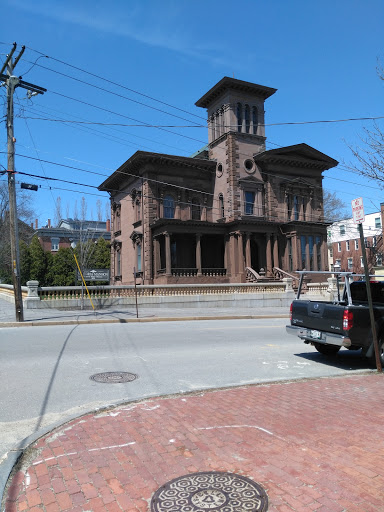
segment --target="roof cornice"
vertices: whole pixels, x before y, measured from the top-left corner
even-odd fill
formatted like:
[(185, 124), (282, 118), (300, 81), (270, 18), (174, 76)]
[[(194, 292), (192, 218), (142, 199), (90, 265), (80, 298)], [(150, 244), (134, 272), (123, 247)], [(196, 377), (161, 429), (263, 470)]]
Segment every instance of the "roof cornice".
[(276, 89), (249, 82), (244, 81), (228, 77), (224, 77), (215, 85), (195, 103), (196, 106), (206, 108), (218, 97), (222, 95), (225, 91), (230, 90), (236, 91), (261, 97), (265, 100), (274, 94), (278, 90)]

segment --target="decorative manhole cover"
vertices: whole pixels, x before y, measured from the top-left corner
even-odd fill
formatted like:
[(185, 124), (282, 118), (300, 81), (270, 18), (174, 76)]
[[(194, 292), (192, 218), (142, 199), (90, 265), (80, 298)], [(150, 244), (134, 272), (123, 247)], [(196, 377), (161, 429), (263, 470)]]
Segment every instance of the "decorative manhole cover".
[(105, 372), (101, 373), (95, 374), (90, 377), (91, 380), (102, 383), (120, 383), (131, 382), (139, 377), (135, 374), (127, 372)]
[(265, 512), (268, 508), (268, 498), (263, 488), (258, 484), (247, 478), (237, 474), (221, 472), (199, 472), (177, 478), (160, 487), (154, 494), (151, 501), (151, 512), (203, 512), (210, 510), (226, 512)]

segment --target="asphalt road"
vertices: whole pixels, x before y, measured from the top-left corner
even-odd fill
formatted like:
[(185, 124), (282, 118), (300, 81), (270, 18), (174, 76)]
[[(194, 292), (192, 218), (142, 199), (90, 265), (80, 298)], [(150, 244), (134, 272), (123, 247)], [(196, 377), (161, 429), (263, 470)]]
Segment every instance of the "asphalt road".
[[(123, 400), (135, 400), (147, 397), (246, 384), (303, 378), (334, 376), (368, 369), (367, 363), (358, 353), (342, 350), (336, 357), (327, 358), (285, 332), (286, 319), (233, 320), (217, 320), (208, 321), (86, 325), (2, 329), (0, 343), (1, 370), (0, 375), (0, 457), (23, 438), (55, 422), (64, 421), (68, 416)], [(138, 375), (138, 380), (123, 384), (100, 384), (89, 379), (92, 374), (111, 371), (127, 371)]]

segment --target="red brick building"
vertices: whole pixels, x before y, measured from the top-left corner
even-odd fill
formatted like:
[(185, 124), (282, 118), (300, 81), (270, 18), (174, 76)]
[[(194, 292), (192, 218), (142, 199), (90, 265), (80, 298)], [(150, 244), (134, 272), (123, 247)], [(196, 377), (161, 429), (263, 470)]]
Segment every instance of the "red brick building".
[(100, 190), (109, 192), (112, 206), (112, 254), (111, 269), (112, 283), (132, 284), (134, 267), (146, 283), (245, 282), (250, 268), (271, 278), (278, 268), (288, 272), (298, 269), (328, 269), (326, 225), (323, 220), (322, 172), (337, 165), (338, 162), (304, 143), (266, 151), (264, 102), (277, 91), (271, 88), (231, 78), (225, 77), (196, 102), (197, 107), (208, 109), (209, 145), (192, 157), (187, 157), (138, 151), (99, 186)]
[(35, 232), (44, 250), (48, 252), (55, 253), (61, 248), (75, 247), (80, 242), (85, 242), (89, 240), (95, 241), (102, 237), (109, 242), (111, 237), (110, 228), (110, 221), (85, 221), (70, 219), (62, 219), (59, 223), (57, 227), (53, 227), (49, 218), (46, 226), (38, 228), (36, 220)]

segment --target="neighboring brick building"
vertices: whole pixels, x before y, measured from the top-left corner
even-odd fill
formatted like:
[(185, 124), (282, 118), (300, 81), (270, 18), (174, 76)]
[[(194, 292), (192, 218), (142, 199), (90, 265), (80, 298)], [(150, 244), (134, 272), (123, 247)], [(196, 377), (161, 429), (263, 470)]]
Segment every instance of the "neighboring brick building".
[(271, 88), (231, 78), (225, 77), (197, 101), (196, 105), (208, 110), (209, 140), (208, 146), (191, 157), (186, 157), (138, 151), (100, 185), (99, 190), (110, 192), (112, 208), (112, 254), (111, 269), (112, 283), (132, 284), (134, 267), (142, 275), (144, 283), (245, 282), (250, 268), (257, 272), (263, 271), (271, 278), (276, 268), (289, 272), (299, 269), (328, 269), (327, 232), (323, 217), (322, 172), (337, 165), (338, 162), (306, 144), (299, 144), (266, 151), (265, 143), (264, 101), (277, 91)]
[[(330, 269), (335, 270), (350, 271), (362, 274), (364, 271), (360, 238), (357, 224), (350, 218), (332, 224), (328, 229), (328, 241)], [(382, 203), (380, 212), (366, 215), (363, 227), (365, 242), (367, 261), (370, 272), (373, 272), (375, 268), (383, 266), (383, 256), (384, 252), (383, 241), (384, 209), (384, 203)]]
[(110, 221), (103, 222), (101, 221), (85, 221), (69, 219), (61, 219), (57, 227), (52, 227), (49, 219), (46, 227), (38, 228), (36, 219), (35, 232), (44, 250), (48, 252), (55, 253), (61, 248), (75, 247), (80, 241), (85, 242), (88, 240), (92, 240), (96, 241), (100, 238), (110, 241), (111, 236), (110, 229)]

